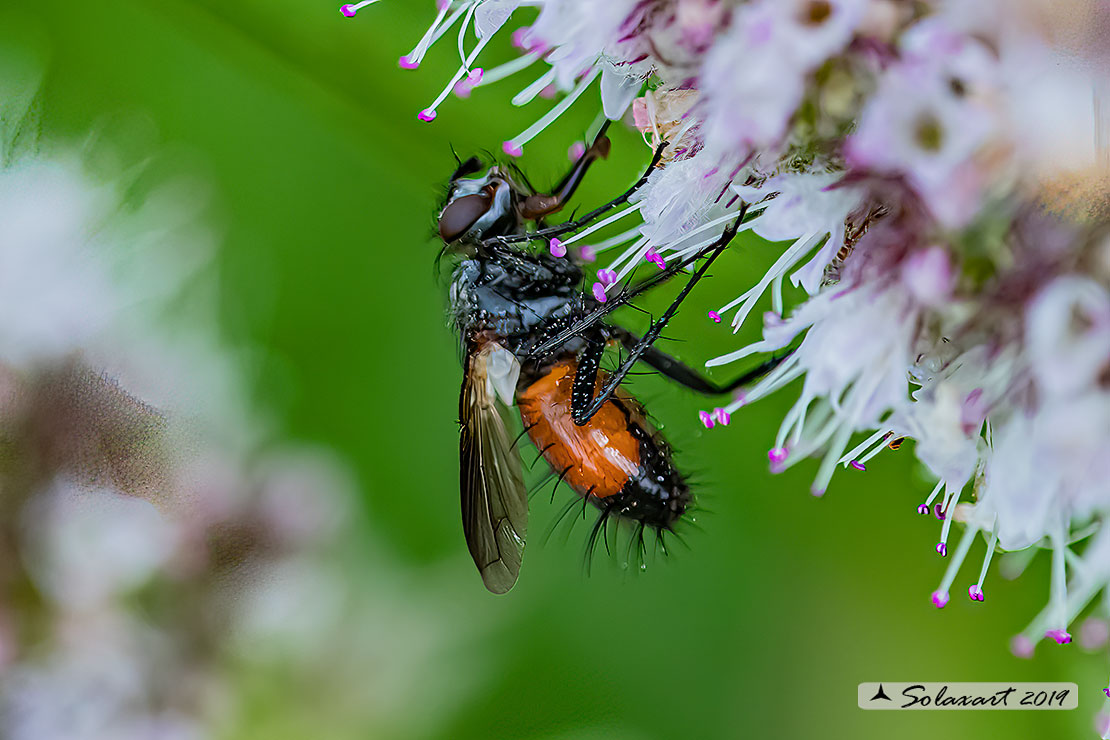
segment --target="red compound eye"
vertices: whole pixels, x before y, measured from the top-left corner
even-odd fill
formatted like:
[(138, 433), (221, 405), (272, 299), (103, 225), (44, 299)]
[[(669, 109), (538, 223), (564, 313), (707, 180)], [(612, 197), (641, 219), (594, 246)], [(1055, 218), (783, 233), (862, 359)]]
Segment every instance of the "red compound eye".
[(452, 242), (459, 238), (471, 229), (478, 220), (489, 211), (492, 201), (492, 189), (486, 188), (479, 193), (460, 197), (449, 203), (444, 209), (439, 218), (439, 233), (445, 242)]

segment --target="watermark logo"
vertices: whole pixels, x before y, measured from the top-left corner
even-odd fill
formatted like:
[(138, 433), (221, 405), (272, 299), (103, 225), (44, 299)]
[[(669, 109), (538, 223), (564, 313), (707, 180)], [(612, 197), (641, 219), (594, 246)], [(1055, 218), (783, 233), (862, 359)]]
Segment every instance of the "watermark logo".
[(858, 684), (858, 705), (861, 709), (876, 710), (984, 710), (999, 709), (1022, 710), (1070, 710), (1078, 707), (1078, 687), (1075, 683), (1046, 682), (1006, 683), (1002, 682), (870, 682)]

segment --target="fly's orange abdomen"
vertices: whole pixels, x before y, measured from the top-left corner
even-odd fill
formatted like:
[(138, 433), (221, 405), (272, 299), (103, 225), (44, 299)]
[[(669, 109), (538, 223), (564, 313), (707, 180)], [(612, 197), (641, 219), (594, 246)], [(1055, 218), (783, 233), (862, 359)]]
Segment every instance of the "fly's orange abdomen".
[(545, 375), (517, 394), (517, 404), (530, 438), (556, 473), (563, 475), (563, 479), (581, 495), (605, 498), (620, 493), (629, 481), (640, 473), (641, 443), (630, 429), (630, 420), (624, 410), (612, 400), (606, 402), (585, 426), (577, 426), (572, 419), (571, 395), (576, 365), (572, 362), (562, 362), (552, 366)]

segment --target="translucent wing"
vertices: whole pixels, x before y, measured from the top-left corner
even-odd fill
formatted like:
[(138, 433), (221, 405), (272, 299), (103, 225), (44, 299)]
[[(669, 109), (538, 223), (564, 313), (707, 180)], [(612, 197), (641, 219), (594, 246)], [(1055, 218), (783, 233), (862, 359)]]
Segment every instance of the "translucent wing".
[(468, 548), (488, 589), (494, 593), (505, 593), (516, 583), (520, 567), (527, 529), (527, 499), (520, 462), (496, 399), (495, 385), (502, 376), (497, 366), (506, 351), (494, 343), (487, 343), (479, 351), (468, 354), (460, 401), (460, 482), (463, 526)]

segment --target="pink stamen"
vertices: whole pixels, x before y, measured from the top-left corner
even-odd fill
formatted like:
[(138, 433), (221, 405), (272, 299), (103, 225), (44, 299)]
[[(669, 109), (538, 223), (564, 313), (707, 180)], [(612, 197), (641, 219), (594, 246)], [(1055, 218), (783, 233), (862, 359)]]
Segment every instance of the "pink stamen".
[(708, 313), (708, 318), (712, 320), (715, 323), (721, 324), (722, 318), (718, 312), (710, 310)]
[(549, 243), (549, 250), (552, 255), (556, 257), (565, 257), (567, 253), (567, 247), (557, 238), (552, 238)]
[(717, 406), (713, 411), (714, 416), (719, 423), (723, 425), (729, 425), (732, 416), (723, 408)]
[(568, 156), (571, 162), (577, 162), (586, 153), (586, 147), (583, 141), (575, 141), (568, 150)]
[(593, 246), (585, 245), (578, 248), (579, 256), (582, 261), (590, 263), (596, 261), (596, 252)]
[(479, 84), (485, 71), (480, 67), (476, 67), (468, 73), (466, 80), (471, 86), (475, 86)]
[(970, 600), (981, 602), (984, 600), (984, 594), (982, 588), (977, 584), (969, 587), (968, 591)]
[(473, 85), (468, 80), (464, 79), (456, 83), (453, 88), (453, 91), (456, 96), (464, 99), (469, 97), (473, 89)]
[(851, 460), (849, 466), (855, 469), (861, 471), (866, 471), (865, 465), (856, 460)]
[(344, 16), (349, 17), (353, 17), (357, 14), (357, 9), (353, 6), (349, 4), (345, 4), (341, 6), (340, 11)]
[(599, 302), (603, 303), (607, 301), (607, 297), (603, 285), (599, 282), (595, 282), (592, 287), (592, 292), (595, 299)]
[(503, 143), (503, 151), (507, 154), (514, 157), (519, 157), (523, 155), (522, 148), (510, 140)]
[(917, 508), (917, 512), (922, 515), (926, 515), (929, 513), (929, 509), (928, 505), (924, 504), (920, 504)]
[(936, 591), (932, 593), (931, 600), (935, 607), (939, 609), (945, 607), (949, 601), (950, 597), (948, 592)]
[(1060, 629), (1053, 629), (1045, 632), (1045, 637), (1052, 639), (1061, 645), (1070, 643), (1072, 640), (1072, 636), (1066, 630)]
[(946, 519), (946, 515), (940, 503), (934, 505), (934, 514), (936, 518), (942, 521)]
[(936, 545), (935, 549), (938, 554), (943, 557), (947, 557), (947, 547), (945, 543), (940, 542)]
[(419, 62), (412, 60), (406, 55), (402, 55), (398, 60), (398, 64), (402, 69), (411, 70), (417, 69), (419, 66)]
[(816, 486), (811, 486), (811, 494), (815, 497), (822, 497), (826, 493), (826, 489)]
[(708, 429), (712, 428), (715, 424), (713, 418), (709, 412), (702, 410), (698, 411), (699, 418), (704, 426)]
[(786, 468), (785, 462), (788, 455), (786, 448), (772, 448), (768, 453), (768, 457), (770, 462), (769, 469), (772, 474), (778, 474), (783, 472)]
[(602, 269), (597, 272), (597, 276), (599, 279), (607, 284), (611, 285), (615, 283), (618, 275), (611, 269)]
[(426, 122), (430, 122), (434, 121), (437, 115), (436, 111), (432, 109), (428, 108), (423, 110), (418, 114), (418, 118), (422, 121)]

